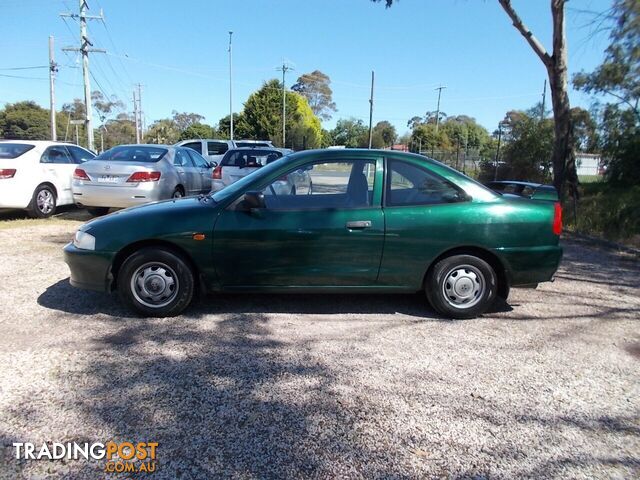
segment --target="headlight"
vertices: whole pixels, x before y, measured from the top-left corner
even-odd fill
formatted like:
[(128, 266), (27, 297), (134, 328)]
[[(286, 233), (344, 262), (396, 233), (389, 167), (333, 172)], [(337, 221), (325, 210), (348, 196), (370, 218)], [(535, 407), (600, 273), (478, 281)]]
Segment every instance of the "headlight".
[(86, 232), (80, 230), (76, 232), (73, 242), (74, 246), (79, 249), (91, 250), (95, 250), (95, 237), (91, 235)]

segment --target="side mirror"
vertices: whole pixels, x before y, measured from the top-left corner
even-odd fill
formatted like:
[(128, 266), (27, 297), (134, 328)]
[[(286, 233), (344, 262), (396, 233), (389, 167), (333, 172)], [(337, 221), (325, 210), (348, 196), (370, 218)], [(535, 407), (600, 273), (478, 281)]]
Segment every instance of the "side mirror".
[(243, 202), (246, 209), (250, 211), (254, 209), (262, 209), (266, 208), (265, 205), (265, 200), (263, 192), (253, 191), (244, 193)]

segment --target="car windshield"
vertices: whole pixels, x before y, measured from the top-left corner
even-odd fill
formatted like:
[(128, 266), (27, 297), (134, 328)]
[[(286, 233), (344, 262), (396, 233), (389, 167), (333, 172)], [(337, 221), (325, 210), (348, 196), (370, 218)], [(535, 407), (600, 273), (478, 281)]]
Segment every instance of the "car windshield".
[(34, 145), (25, 144), (21, 143), (10, 143), (0, 142), (0, 159), (14, 159), (33, 149)]
[(281, 152), (274, 150), (269, 150), (252, 149), (248, 150), (231, 150), (227, 152), (221, 161), (221, 166), (231, 166), (243, 168), (246, 167), (262, 167), (282, 157), (283, 156)]
[(270, 174), (282, 166), (282, 162), (289, 156), (284, 156), (277, 160), (279, 161), (274, 161), (261, 168), (255, 170), (251, 173), (234, 183), (213, 194), (212, 197), (215, 202), (220, 202), (232, 197), (241, 192), (249, 185), (253, 182)]
[(121, 146), (115, 147), (104, 152), (96, 157), (95, 160), (101, 160), (131, 162), (156, 163), (169, 151), (166, 148), (150, 146)]

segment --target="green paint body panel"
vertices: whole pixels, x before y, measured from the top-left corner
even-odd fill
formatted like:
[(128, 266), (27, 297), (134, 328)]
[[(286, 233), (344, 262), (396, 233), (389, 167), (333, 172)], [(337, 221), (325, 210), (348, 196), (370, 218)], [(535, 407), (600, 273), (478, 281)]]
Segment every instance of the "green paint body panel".
[[(117, 268), (128, 254), (143, 245), (167, 245), (187, 257), (197, 270), (203, 286), (210, 291), (237, 290), (347, 292), (372, 291), (399, 292), (417, 291), (422, 288), (424, 276), (434, 260), (450, 251), (480, 250), (495, 259), (511, 286), (550, 281), (558, 266), (562, 253), (552, 229), (554, 203), (502, 197), (449, 167), (421, 156), (389, 151), (345, 150), (322, 150), (297, 153), (268, 165), (211, 197), (171, 200), (123, 210), (87, 223), (81, 228), (96, 237), (96, 251), (79, 250), (70, 244), (65, 247), (65, 258), (70, 267), (72, 283), (78, 287), (110, 291)], [(255, 190), (310, 161), (365, 159), (375, 162), (375, 178), (370, 207), (303, 210), (271, 210), (235, 211), (228, 207), (245, 192)], [(386, 207), (384, 200), (385, 161), (389, 158), (398, 159), (425, 168), (455, 184), (472, 197), (467, 201), (429, 205)], [(352, 221), (370, 221), (372, 226), (362, 230), (345, 228)], [(199, 242), (193, 239), (193, 233), (205, 233), (206, 239)]]

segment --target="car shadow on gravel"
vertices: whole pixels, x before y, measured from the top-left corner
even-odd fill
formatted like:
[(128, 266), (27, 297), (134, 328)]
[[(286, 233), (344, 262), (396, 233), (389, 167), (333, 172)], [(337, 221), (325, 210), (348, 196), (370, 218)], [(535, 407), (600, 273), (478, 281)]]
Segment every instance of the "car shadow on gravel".
[[(98, 351), (84, 373), (90, 380), (86, 388), (80, 387), (77, 395), (92, 402), (80, 402), (79, 415), (91, 423), (103, 425), (108, 431), (117, 432), (117, 440), (154, 441), (159, 443), (158, 452), (159, 469), (152, 478), (299, 478), (336, 476), (335, 465), (352, 465), (365, 477), (390, 478), (393, 474), (393, 453), (379, 446), (370, 446), (357, 441), (358, 412), (356, 407), (343, 405), (334, 387), (337, 382), (332, 371), (308, 353), (304, 345), (276, 340), (271, 334), (268, 316), (258, 313), (225, 315), (212, 329), (203, 331), (197, 322), (177, 318), (150, 328), (142, 324), (123, 328), (122, 332), (94, 338)], [(96, 467), (85, 465), (82, 474), (88, 474)], [(362, 462), (367, 459), (378, 459), (374, 462)]]
[[(362, 294), (290, 294), (244, 293), (232, 294), (226, 293), (202, 296), (181, 315), (188, 318), (200, 318), (210, 314), (396, 314), (400, 314), (432, 320), (449, 321), (432, 310), (423, 294), (390, 294), (384, 295)], [(105, 314), (116, 317), (129, 317), (133, 315), (124, 307), (116, 295), (77, 289), (71, 286), (68, 277), (48, 287), (38, 298), (38, 304), (47, 308), (72, 314), (83, 315)], [(511, 305), (498, 298), (487, 314), (512, 311)]]

